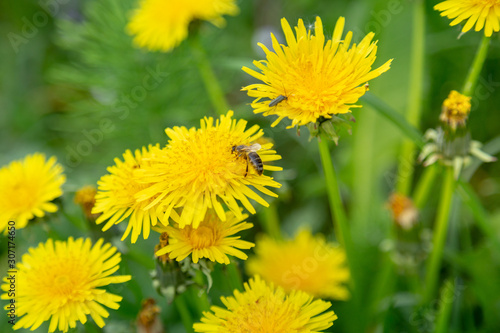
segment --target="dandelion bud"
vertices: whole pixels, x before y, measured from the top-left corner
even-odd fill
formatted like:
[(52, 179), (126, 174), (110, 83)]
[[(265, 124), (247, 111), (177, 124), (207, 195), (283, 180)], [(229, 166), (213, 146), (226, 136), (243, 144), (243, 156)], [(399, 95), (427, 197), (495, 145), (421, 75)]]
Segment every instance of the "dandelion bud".
[(397, 193), (393, 193), (390, 197), (387, 205), (391, 212), (393, 221), (398, 225), (405, 230), (409, 230), (417, 223), (418, 219), (418, 211), (414, 205), (411, 199), (401, 194)]
[[(168, 245), (168, 241), (169, 237), (167, 232), (162, 232), (159, 239), (160, 239), (160, 243), (155, 246), (154, 251), (155, 253), (161, 249), (162, 248)], [(158, 261), (162, 263), (164, 266), (168, 261), (172, 260), (169, 257), (168, 253), (163, 254), (158, 256), (154, 255), (157, 257)]]
[(443, 103), (442, 107), (442, 111), (439, 118), (444, 124), (448, 126), (454, 131), (459, 127), (465, 127), (471, 107), (471, 102), (470, 104), (471, 97), (465, 96), (454, 90), (450, 92), (450, 93), (447, 99)]
[(164, 329), (159, 315), (161, 310), (153, 298), (148, 298), (142, 302), (141, 307), (137, 320), (137, 333), (163, 333)]

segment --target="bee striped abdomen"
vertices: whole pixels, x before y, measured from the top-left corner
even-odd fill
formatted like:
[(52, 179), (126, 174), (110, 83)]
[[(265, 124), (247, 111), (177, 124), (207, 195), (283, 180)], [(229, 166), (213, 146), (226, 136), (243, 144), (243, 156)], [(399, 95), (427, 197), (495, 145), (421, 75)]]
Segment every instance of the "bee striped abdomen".
[(237, 145), (231, 147), (231, 152), (236, 154), (238, 158), (244, 157), (246, 161), (246, 165), (245, 178), (248, 174), (248, 168), (250, 163), (254, 169), (255, 169), (259, 176), (263, 174), (263, 164), (262, 160), (256, 151), (261, 150), (261, 144), (255, 143), (249, 146), (247, 145)]
[(262, 175), (263, 171), (263, 164), (262, 160), (259, 155), (255, 152), (252, 152), (248, 153), (248, 159), (259, 175)]

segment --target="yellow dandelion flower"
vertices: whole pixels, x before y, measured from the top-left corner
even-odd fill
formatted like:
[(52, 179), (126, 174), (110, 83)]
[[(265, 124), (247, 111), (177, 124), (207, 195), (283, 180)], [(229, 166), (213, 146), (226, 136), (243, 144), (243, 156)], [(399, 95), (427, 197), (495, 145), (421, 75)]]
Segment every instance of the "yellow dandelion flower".
[(195, 332), (218, 332), (222, 333), (245, 332), (320, 332), (330, 327), (337, 318), (333, 311), (324, 312), (330, 308), (331, 303), (320, 300), (313, 300), (312, 296), (300, 291), (292, 291), (289, 295), (280, 287), (275, 288), (273, 284), (266, 284), (258, 275), (244, 284), (245, 292), (234, 291), (234, 297), (220, 297), (227, 309), (215, 306), (210, 307), (212, 312), (204, 312), (200, 322), (193, 325)]
[(129, 217), (128, 225), (122, 237), (123, 241), (132, 231), (131, 242), (135, 243), (142, 231), (144, 240), (149, 237), (151, 226), (157, 225), (160, 220), (156, 212), (157, 207), (154, 204), (147, 207), (155, 197), (137, 203), (134, 196), (149, 185), (147, 184), (139, 183), (135, 181), (133, 174), (135, 170), (143, 166), (147, 162), (143, 161), (155, 150), (159, 150), (159, 146), (150, 146), (148, 148), (144, 147), (140, 150), (136, 150), (134, 154), (128, 149), (123, 155), (124, 162), (115, 157), (115, 166), (108, 167), (109, 174), (103, 176), (98, 182), (98, 192), (95, 197), (96, 203), (91, 213), (96, 214), (103, 213), (96, 220), (97, 225), (108, 220), (101, 230), (106, 231), (114, 225), (120, 223)]
[(275, 36), (271, 34), (274, 53), (262, 44), (257, 44), (264, 50), (267, 60), (252, 62), (262, 72), (258, 72), (246, 67), (241, 68), (246, 72), (264, 83), (248, 85), (241, 90), (247, 90), (248, 96), (257, 98), (251, 103), (255, 113), (263, 113), (264, 116), (277, 115), (277, 119), (271, 126), (277, 125), (283, 118), (287, 117), (292, 120), (291, 127), (314, 123), (321, 117), (329, 120), (333, 115), (349, 113), (351, 108), (361, 106), (353, 104), (367, 91), (366, 82), (377, 77), (390, 68), (392, 59), (373, 71), (371, 67), (376, 58), (377, 46), (373, 39), (375, 33), (368, 33), (358, 45), (354, 44), (350, 47), (352, 36), (351, 31), (342, 39), (345, 20), (342, 16), (337, 21), (332, 39), (325, 42), (322, 21), (318, 16), (315, 23), (315, 35), (312, 35), (301, 19), (295, 28), (296, 36), (285, 18), (280, 21), (286, 38), (287, 46), (279, 44)]
[(233, 236), (240, 231), (251, 228), (253, 224), (241, 221), (249, 216), (244, 214), (241, 219), (237, 218), (232, 212), (226, 212), (226, 221), (221, 221), (214, 211), (208, 211), (204, 219), (195, 230), (190, 224), (182, 229), (170, 226), (164, 227), (160, 231), (168, 233), (168, 245), (156, 252), (156, 256), (161, 256), (168, 253), (170, 259), (174, 259), (180, 261), (191, 255), (194, 263), (198, 262), (200, 258), (208, 258), (209, 260), (223, 264), (230, 264), (229, 255), (245, 260), (249, 257), (246, 254), (238, 249), (250, 249), (255, 244), (240, 239), (240, 237)]
[(85, 216), (89, 219), (95, 220), (100, 214), (91, 214), (92, 210), (95, 204), (95, 196), (97, 193), (97, 189), (93, 186), (89, 185), (81, 188), (75, 193), (74, 202), (79, 205), (80, 205)]
[(28, 253), (23, 255), (22, 262), (18, 262), (16, 266), (17, 273), (12, 273), (3, 279), (2, 290), (7, 293), (2, 294), (2, 299), (9, 299), (9, 291), (13, 278), (15, 282), (15, 300), (17, 321), (13, 329), (28, 328), (35, 330), (44, 322), (50, 320), (49, 332), (53, 332), (57, 329), (64, 332), (75, 327), (78, 321), (85, 323), (89, 314), (100, 328), (105, 325), (103, 318), (107, 318), (109, 314), (102, 305), (117, 310), (122, 297), (110, 293), (99, 288), (113, 283), (122, 283), (131, 279), (131, 275), (110, 276), (119, 269), (118, 265), (121, 260), (120, 253), (108, 243), (104, 245), (102, 238), (92, 246), (91, 240), (80, 238), (75, 240), (71, 237), (66, 241), (54, 241), (50, 239), (45, 243), (41, 243), (35, 248), (30, 248)]
[(255, 249), (256, 257), (252, 257), (245, 263), (249, 274), (258, 274), (265, 280), (273, 283), (284, 288), (287, 293), (293, 290), (300, 290), (317, 297), (322, 297), (340, 300), (345, 300), (349, 298), (349, 292), (345, 285), (350, 277), (349, 270), (346, 264), (346, 258), (345, 251), (334, 245), (326, 242), (323, 236), (312, 236), (310, 231), (304, 230), (297, 234), (294, 240), (275, 240), (265, 236), (257, 240)]
[(488, 37), (492, 35), (493, 31), (498, 32), (500, 28), (499, 20), (500, 16), (500, 0), (446, 0), (434, 6), (434, 9), (440, 11), (440, 15), (448, 17), (450, 19), (454, 19), (450, 24), (450, 26), (454, 26), (467, 19), (467, 21), (462, 29), (463, 33), (468, 32), (475, 24), (475, 31), (481, 31), (484, 27), (484, 34)]
[[(150, 209), (156, 205), (159, 209), (157, 213), (162, 215), (165, 222), (171, 217), (178, 222), (180, 229), (191, 224), (195, 229), (204, 220), (207, 209), (214, 209), (217, 215), (222, 221), (226, 220), (225, 208), (222, 203), (239, 219), (242, 219), (242, 212), (237, 200), (252, 214), (257, 213), (248, 198), (266, 207), (270, 205), (258, 194), (252, 190), (249, 186), (267, 195), (276, 197), (277, 195), (265, 187), (280, 188), (280, 184), (267, 175), (258, 172), (245, 153), (238, 152), (235, 148), (240, 145), (254, 145), (255, 141), (263, 135), (263, 131), (256, 125), (246, 129), (247, 121), (231, 119), (234, 112), (230, 111), (215, 122), (212, 117), (201, 119), (201, 129), (180, 127), (169, 128), (165, 130), (170, 139), (168, 145), (163, 149), (150, 156), (149, 163), (136, 171), (137, 181), (150, 185), (135, 195), (138, 202), (149, 202), (143, 209)], [(272, 143), (262, 144), (257, 152), (263, 163), (263, 170), (281, 170), (280, 167), (272, 166), (266, 163), (282, 158), (272, 149)], [(183, 208), (178, 219), (175, 209)]]
[(154, 51), (162, 51), (167, 52), (175, 47), (188, 37), (188, 27), (191, 21), (196, 20), (208, 20), (218, 27), (222, 27), (226, 22), (221, 15), (234, 15), (238, 14), (239, 10), (234, 0), (185, 0), (181, 1), (173, 0), (141, 0), (138, 9), (135, 10), (128, 24), (127, 29), (130, 34), (135, 36), (134, 43), (138, 46)]
[(471, 97), (466, 96), (454, 90), (449, 93), (449, 95), (444, 101), (442, 107), (442, 111), (440, 115), (440, 120), (446, 123), (454, 130), (456, 130), (457, 126), (464, 126), (468, 118), (471, 108), (471, 102), (470, 104)]
[(35, 217), (43, 217), (47, 213), (57, 212), (58, 206), (50, 201), (60, 197), (63, 193), (61, 187), (64, 183), (66, 179), (63, 173), (63, 167), (57, 163), (55, 157), (46, 160), (45, 155), (40, 153), (26, 156), (24, 160), (14, 161), (0, 169), (0, 231), (5, 230), (9, 221), (14, 221), (17, 229), (23, 228), (27, 225), (28, 221)]

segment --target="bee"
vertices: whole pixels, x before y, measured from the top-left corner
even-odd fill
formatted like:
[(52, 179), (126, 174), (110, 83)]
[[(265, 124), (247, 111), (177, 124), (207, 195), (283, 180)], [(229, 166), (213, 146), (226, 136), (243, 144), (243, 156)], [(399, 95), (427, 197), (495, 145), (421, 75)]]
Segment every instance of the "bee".
[(232, 147), (232, 152), (237, 153), (237, 157), (244, 156), (247, 162), (245, 177), (247, 176), (248, 172), (248, 165), (251, 164), (257, 172), (259, 176), (263, 174), (263, 163), (261, 157), (256, 152), (261, 149), (261, 144), (256, 143), (249, 146), (247, 145), (240, 145), (236, 146), (236, 145)]

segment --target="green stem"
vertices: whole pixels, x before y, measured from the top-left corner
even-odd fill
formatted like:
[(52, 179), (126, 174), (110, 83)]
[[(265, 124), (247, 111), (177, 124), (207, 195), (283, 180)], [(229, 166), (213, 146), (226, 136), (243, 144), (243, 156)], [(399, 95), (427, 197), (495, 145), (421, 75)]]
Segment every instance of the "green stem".
[(266, 233), (274, 239), (279, 240), (283, 238), (281, 233), (279, 215), (277, 210), (277, 206), (273, 201), (269, 207), (264, 209), (260, 210), (259, 214), (263, 222), (262, 225)]
[(454, 302), (454, 297), (449, 297), (455, 294), (455, 282), (449, 278), (442, 288), (441, 295), (439, 301), (440, 306), (438, 315), (436, 325), (435, 333), (444, 333), (448, 332), (450, 318), (451, 312)]
[[(380, 305), (381, 300), (394, 294), (397, 283), (397, 274), (395, 271), (395, 265), (390, 257), (390, 253), (384, 253), (381, 258), (382, 262), (378, 267), (376, 275), (373, 278), (373, 288), (371, 288), (370, 294), (369, 298), (371, 307), (368, 313), (372, 316), (379, 316), (380, 312), (378, 308)], [(371, 318), (372, 322), (376, 318)]]
[(195, 306), (197, 314), (197, 321), (199, 321), (202, 316), (204, 311), (209, 311), (210, 307), (210, 302), (207, 294), (206, 289), (202, 288), (201, 289), (195, 286), (190, 286), (183, 295), (188, 295), (189, 297), (190, 304)]
[[(422, 106), (423, 79), (424, 65), (425, 26), (425, 8), (423, 0), (415, 0), (413, 6), (413, 18), (411, 56), (409, 67), (410, 69), (410, 80), (409, 87), (407, 119), (410, 124), (418, 128), (421, 114)], [(415, 150), (415, 145), (412, 141), (404, 140), (398, 168), (400, 176), (396, 187), (398, 192), (405, 195), (409, 194), (412, 181), (413, 169)]]
[(490, 240), (498, 251), (500, 251), (500, 241), (496, 236), (496, 232), (492, 224), (490, 223), (491, 219), (488, 213), (481, 204), (480, 200), (472, 188), (470, 184), (459, 180), (457, 191), (461, 198), (464, 203), (468, 206), (472, 213), (477, 226), (481, 230), (485, 237)]
[(338, 241), (345, 249), (348, 260), (352, 271), (352, 252), (353, 248), (350, 230), (347, 223), (347, 219), (342, 202), (335, 171), (333, 166), (328, 143), (329, 141), (326, 136), (322, 136), (318, 141), (319, 150), (326, 182), (327, 191), (330, 209), (333, 219), (334, 232)]
[(184, 294), (181, 294), (174, 298), (174, 303), (181, 318), (181, 320), (184, 326), (187, 333), (191, 333), (194, 332), (193, 327), (193, 320), (190, 312), (188, 308), (186, 303)]
[[(351, 275), (350, 285), (353, 290), (353, 299), (351, 304), (356, 308), (362, 308), (363, 295), (356, 291), (357, 283), (359, 281), (358, 272), (362, 272), (357, 267), (357, 263), (355, 260), (354, 247), (349, 226), (347, 222), (347, 218), (341, 198), (340, 190), (338, 185), (336, 173), (333, 165), (329, 147), (329, 139), (323, 134), (317, 138), (319, 150), (325, 178), (330, 211), (332, 216), (334, 232), (339, 243), (344, 248), (347, 259), (347, 265), (349, 266)], [(359, 318), (355, 323), (356, 331), (362, 331), (363, 323), (363, 318)]]
[(425, 168), (415, 188), (413, 199), (416, 209), (422, 209), (427, 201), (428, 197), (435, 185), (434, 181), (436, 177), (438, 168), (436, 165), (432, 165)]
[(376, 96), (368, 92), (363, 96), (363, 100), (369, 105), (374, 108), (374, 110), (384, 117), (399, 129), (406, 137), (414, 142), (417, 146), (421, 148), (424, 146), (425, 142), (421, 133), (412, 125), (405, 119), (403, 115), (395, 110), (386, 103)]
[(212, 104), (215, 110), (218, 114), (226, 114), (229, 109), (229, 107), (221, 87), (208, 58), (206, 52), (201, 43), (197, 34), (193, 34), (195, 35), (189, 38), (192, 54), (196, 62), (196, 64), (204, 84)]
[(423, 301), (426, 305), (432, 298), (438, 285), (439, 275), (445, 242), (447, 234), (453, 194), (455, 187), (454, 171), (453, 168), (448, 166), (445, 169), (444, 181), (442, 186), (440, 203), (439, 203), (436, 221), (434, 227), (433, 247), (427, 266), (425, 282), (425, 287), (426, 289)]
[(472, 96), (474, 92), (475, 86), (476, 85), (482, 68), (487, 55), (487, 53), (489, 46), (491, 37), (487, 37), (483, 35), (481, 42), (477, 51), (471, 67), (462, 89), (462, 94), (468, 96)]
[(243, 284), (241, 274), (239, 270), (238, 271), (237, 262), (233, 262), (228, 265), (227, 266), (227, 272), (229, 280), (228, 282), (229, 286), (231, 289), (232, 292), (236, 289), (241, 291), (243, 288)]

